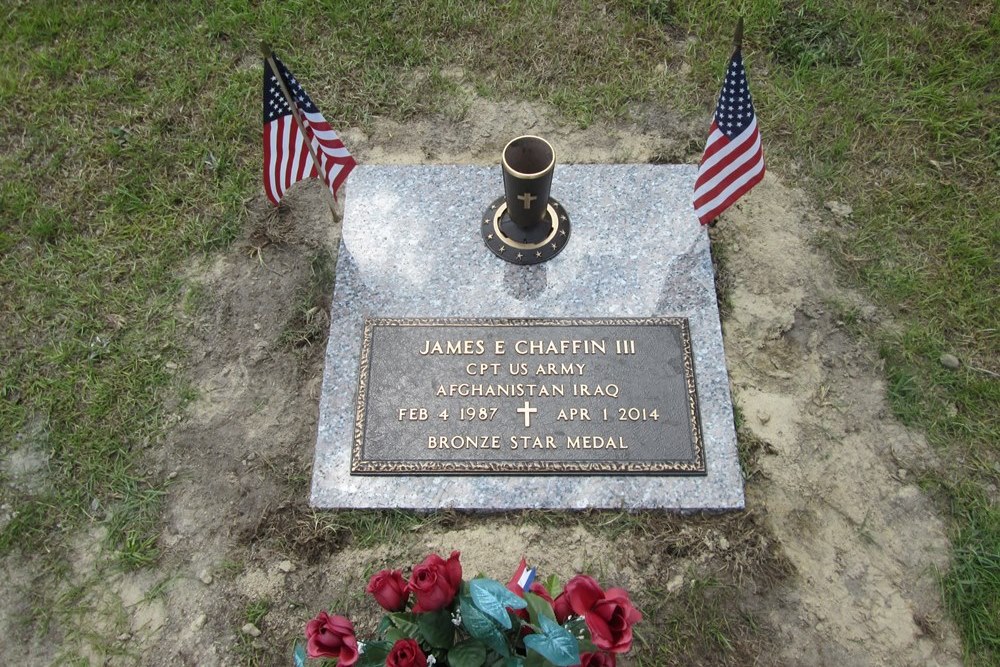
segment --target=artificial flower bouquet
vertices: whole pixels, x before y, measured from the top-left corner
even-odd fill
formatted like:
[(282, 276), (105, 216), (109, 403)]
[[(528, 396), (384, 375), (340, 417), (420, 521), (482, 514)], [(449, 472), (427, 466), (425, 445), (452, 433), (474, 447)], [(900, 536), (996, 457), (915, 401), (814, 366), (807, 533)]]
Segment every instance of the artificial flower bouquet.
[(433, 553), (413, 568), (408, 582), (399, 570), (382, 570), (371, 577), (366, 589), (386, 612), (377, 630), (377, 638), (363, 641), (357, 639), (350, 619), (322, 611), (306, 625), (306, 645), (296, 644), (296, 665), (304, 665), (306, 657), (334, 659), (336, 667), (615, 667), (617, 655), (628, 652), (632, 644), (632, 626), (642, 618), (623, 589), (613, 588), (605, 590), (590, 576), (575, 575), (560, 592), (554, 577), (543, 583), (534, 580), (535, 571), (527, 567), (524, 558), (507, 586), (494, 579), (478, 578), (463, 582), (459, 551), (446, 560)]

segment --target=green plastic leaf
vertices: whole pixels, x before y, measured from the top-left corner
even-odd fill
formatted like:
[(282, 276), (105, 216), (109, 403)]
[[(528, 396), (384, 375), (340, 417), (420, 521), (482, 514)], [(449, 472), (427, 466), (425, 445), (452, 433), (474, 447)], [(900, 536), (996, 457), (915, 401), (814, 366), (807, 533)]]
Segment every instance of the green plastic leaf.
[(307, 658), (307, 654), (306, 649), (302, 642), (297, 640), (295, 643), (294, 651), (293, 655), (295, 667), (305, 667), (305, 663)]
[(412, 613), (406, 613), (400, 612), (387, 615), (387, 617), (395, 628), (402, 632), (405, 638), (418, 639), (419, 628), (416, 622), (416, 615)]
[(481, 641), (501, 655), (506, 656), (510, 655), (510, 650), (504, 637), (492, 620), (477, 608), (470, 597), (461, 596), (460, 601), (460, 611), (462, 618), (462, 626), (472, 637)]
[(454, 643), (455, 627), (451, 621), (451, 614), (446, 609), (435, 612), (424, 613), (417, 615), (417, 623), (421, 635), (433, 648), (450, 649)]
[(524, 642), (527, 648), (539, 654), (552, 664), (558, 667), (570, 667), (580, 664), (580, 655), (577, 640), (566, 630), (553, 620), (544, 615), (539, 618), (541, 632), (526, 636)]
[(364, 645), (364, 650), (360, 655), (355, 667), (384, 667), (387, 658), (391, 650), (393, 642), (366, 642)]
[(555, 620), (555, 614), (550, 604), (543, 598), (537, 595), (530, 593), (525, 593), (525, 599), (529, 614), (529, 618), (532, 624), (537, 626), (539, 623), (539, 617), (543, 615), (548, 616), (550, 619)]
[(503, 627), (509, 631), (512, 627), (510, 617), (507, 608), (518, 609), (524, 609), (527, 605), (526, 601), (510, 591), (496, 580), (483, 578), (470, 581), (470, 596), (478, 609), (496, 621)]
[(594, 645), (589, 637), (585, 635), (584, 639), (578, 640), (578, 647), (581, 653), (594, 652), (598, 651), (598, 648)]
[(485, 664), (487, 653), (487, 647), (479, 641), (474, 639), (469, 639), (454, 646), (448, 653), (448, 663), (450, 667), (481, 667)]
[(548, 577), (544, 580), (543, 585), (552, 597), (554, 599), (560, 594), (562, 593), (563, 589), (562, 585), (560, 584), (557, 576), (553, 574)]
[(550, 667), (551, 663), (549, 663), (539, 654), (530, 650), (526, 655), (524, 662), (525, 667)]

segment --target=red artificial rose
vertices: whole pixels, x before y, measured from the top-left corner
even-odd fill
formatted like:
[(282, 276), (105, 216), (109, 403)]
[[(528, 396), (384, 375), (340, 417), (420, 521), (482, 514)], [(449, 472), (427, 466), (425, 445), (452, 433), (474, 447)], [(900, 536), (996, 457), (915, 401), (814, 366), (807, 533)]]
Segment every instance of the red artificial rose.
[(604, 599), (597, 601), (584, 617), (591, 634), (591, 640), (598, 648), (615, 653), (624, 653), (630, 650), (632, 643), (632, 626), (642, 619), (642, 615), (632, 604), (626, 591), (622, 589), (612, 588), (606, 592)]
[(403, 610), (409, 598), (410, 593), (400, 571), (396, 570), (382, 570), (371, 577), (365, 591), (372, 595), (381, 607), (390, 612), (397, 612)]
[(565, 623), (565, 622), (572, 613), (569, 601), (569, 598), (564, 590), (560, 595), (556, 597), (553, 603), (553, 609), (556, 616), (556, 620), (561, 624)]
[(624, 653), (630, 650), (632, 642), (632, 626), (643, 618), (633, 606), (626, 591), (614, 587), (605, 592), (593, 578), (585, 575), (577, 575), (568, 582), (564, 591), (556, 600), (554, 605), (557, 616), (561, 623), (560, 613), (568, 616), (570, 612), (583, 617), (590, 631), (592, 641), (598, 648), (615, 653)]
[(309, 658), (334, 658), (338, 660), (337, 667), (350, 667), (356, 663), (359, 656), (358, 647), (352, 623), (345, 617), (337, 615), (331, 616), (325, 611), (321, 611), (315, 618), (308, 622), (306, 627), (307, 649)]
[(562, 595), (566, 596), (570, 608), (573, 614), (583, 617), (597, 602), (605, 597), (605, 593), (598, 583), (590, 576), (578, 574), (568, 581)]
[(575, 614), (581, 616), (588, 610), (596, 600), (603, 598), (604, 594), (598, 583), (592, 578), (586, 575), (576, 575), (568, 581), (562, 593), (554, 599), (553, 606), (557, 621), (562, 625), (570, 616)]
[(426, 557), (422, 563), (414, 567), (407, 588), (416, 595), (416, 603), (412, 611), (419, 613), (437, 611), (449, 605), (453, 600), (459, 589), (462, 577), (462, 569), (459, 560), (459, 552), (454, 550), (446, 562), (436, 554), (432, 554)]
[(585, 653), (581, 655), (581, 661), (579, 667), (616, 667), (616, 658), (614, 654), (601, 652), (594, 652), (592, 653)]
[(385, 663), (386, 667), (427, 667), (427, 660), (425, 655), (418, 644), (414, 639), (407, 638), (396, 641), (386, 659)]

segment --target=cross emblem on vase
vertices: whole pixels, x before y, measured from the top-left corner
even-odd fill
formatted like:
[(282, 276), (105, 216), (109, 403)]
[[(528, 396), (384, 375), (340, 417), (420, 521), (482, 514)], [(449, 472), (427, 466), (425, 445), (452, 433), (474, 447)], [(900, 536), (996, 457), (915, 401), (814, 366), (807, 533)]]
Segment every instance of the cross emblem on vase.
[(526, 192), (516, 198), (520, 200), (524, 203), (524, 209), (530, 209), (532, 202), (538, 197), (528, 192)]
[(531, 415), (538, 412), (537, 408), (531, 407), (530, 402), (526, 400), (523, 407), (516, 409), (516, 412), (523, 414), (524, 418), (524, 427), (530, 427), (531, 423)]

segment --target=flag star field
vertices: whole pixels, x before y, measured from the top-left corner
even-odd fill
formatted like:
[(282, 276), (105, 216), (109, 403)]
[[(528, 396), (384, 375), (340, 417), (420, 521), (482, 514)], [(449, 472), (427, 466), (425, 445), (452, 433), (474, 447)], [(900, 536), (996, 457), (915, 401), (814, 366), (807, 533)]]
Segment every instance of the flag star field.
[(723, 133), (731, 139), (740, 135), (750, 124), (754, 116), (752, 97), (747, 86), (745, 72), (740, 58), (738, 64), (735, 58), (727, 71), (725, 82), (716, 107), (715, 117), (716, 123)]
[(707, 143), (697, 175), (693, 202), (696, 215), (703, 225), (715, 219), (738, 199), (762, 180), (765, 170), (762, 147), (755, 111), (740, 50), (737, 49), (731, 58), (717, 103)]

